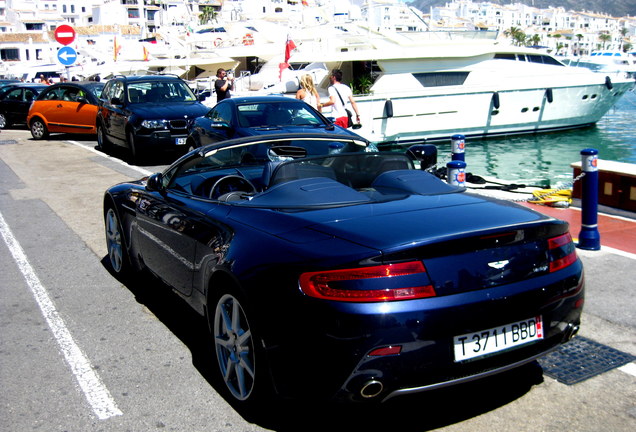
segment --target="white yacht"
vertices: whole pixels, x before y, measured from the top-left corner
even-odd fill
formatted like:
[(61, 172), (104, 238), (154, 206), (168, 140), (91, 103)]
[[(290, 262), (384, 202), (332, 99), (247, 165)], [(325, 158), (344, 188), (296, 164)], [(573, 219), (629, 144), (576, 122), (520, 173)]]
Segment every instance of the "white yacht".
[(588, 55), (577, 57), (569, 57), (562, 60), (564, 64), (575, 67), (583, 67), (599, 73), (619, 75), (625, 75), (632, 78), (636, 78), (636, 57), (631, 53), (626, 53), (615, 50), (603, 50), (599, 51), (594, 51)]
[[(389, 49), (332, 53), (315, 51), (294, 53), (289, 61), (291, 65), (315, 62), (306, 68), (317, 78), (320, 92), (326, 97), (329, 70), (336, 68), (343, 70), (345, 82), (357, 87), (356, 101), (360, 110), (362, 127), (357, 132), (376, 143), (408, 143), (449, 139), (453, 134), (462, 134), (469, 138), (479, 138), (526, 133), (548, 132), (589, 126), (595, 124), (623, 94), (634, 87), (634, 80), (619, 76), (594, 73), (584, 68), (569, 68), (550, 55), (533, 49), (501, 45), (494, 41), (463, 41), (421, 42), (413, 46), (394, 46)], [(283, 83), (285, 92), (294, 91), (293, 80), (288, 73)], [(297, 70), (293, 76), (301, 75), (306, 70)]]

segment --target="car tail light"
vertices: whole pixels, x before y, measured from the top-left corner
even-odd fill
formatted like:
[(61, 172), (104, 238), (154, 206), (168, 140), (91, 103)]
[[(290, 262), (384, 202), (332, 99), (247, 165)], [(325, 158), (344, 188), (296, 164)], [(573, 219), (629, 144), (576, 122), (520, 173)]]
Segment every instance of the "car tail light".
[(310, 296), (323, 299), (350, 302), (381, 302), (432, 297), (436, 294), (422, 262), (417, 261), (403, 263), (345, 269), (304, 273), (300, 277), (300, 286), (303, 292)]
[(562, 235), (548, 239), (548, 245), (550, 261), (550, 272), (554, 272), (562, 269), (570, 265), (576, 261), (577, 257), (575, 247), (569, 232)]

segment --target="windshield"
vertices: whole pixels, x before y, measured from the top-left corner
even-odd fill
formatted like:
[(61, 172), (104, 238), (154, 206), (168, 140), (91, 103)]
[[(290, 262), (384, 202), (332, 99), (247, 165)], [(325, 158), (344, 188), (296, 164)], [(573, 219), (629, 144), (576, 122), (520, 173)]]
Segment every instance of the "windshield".
[(318, 115), (304, 102), (291, 99), (289, 102), (282, 103), (278, 101), (274, 102), (264, 102), (244, 104), (237, 105), (238, 122), (241, 127), (295, 126), (301, 126), (324, 125), (325, 121)]
[(133, 82), (128, 84), (128, 98), (131, 103), (154, 103), (177, 102), (185, 102), (196, 101), (196, 97), (191, 90), (183, 81), (175, 79), (170, 81), (149, 81)]
[(246, 144), (238, 144), (226, 147), (210, 149), (203, 155), (188, 159), (181, 164), (171, 167), (163, 174), (164, 184), (169, 187), (187, 180), (190, 175), (204, 173), (235, 174), (239, 173), (251, 179), (254, 175), (260, 177), (265, 166), (273, 162), (278, 163), (303, 158), (340, 153), (363, 152), (367, 151), (366, 142), (349, 139), (307, 138), (291, 138), (271, 139), (267, 138), (260, 141), (251, 141)]

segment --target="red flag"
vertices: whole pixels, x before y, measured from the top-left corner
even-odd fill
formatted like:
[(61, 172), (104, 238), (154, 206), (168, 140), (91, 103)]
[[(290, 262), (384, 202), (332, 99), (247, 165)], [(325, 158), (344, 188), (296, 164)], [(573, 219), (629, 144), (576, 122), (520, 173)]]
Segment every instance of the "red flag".
[(296, 47), (295, 43), (288, 37), (286, 42), (285, 53), (285, 63), (288, 63), (291, 53)]
[(279, 80), (282, 80), (282, 76), (283, 70), (284, 70), (290, 67), (289, 62), (288, 64), (291, 54), (291, 53), (296, 47), (295, 43), (291, 39), (288, 35), (285, 47), (285, 58), (284, 62), (280, 63), (279, 66)]
[(114, 60), (116, 61), (121, 50), (121, 45), (117, 43), (117, 38), (115, 35), (114, 40), (114, 45), (113, 49), (114, 53)]

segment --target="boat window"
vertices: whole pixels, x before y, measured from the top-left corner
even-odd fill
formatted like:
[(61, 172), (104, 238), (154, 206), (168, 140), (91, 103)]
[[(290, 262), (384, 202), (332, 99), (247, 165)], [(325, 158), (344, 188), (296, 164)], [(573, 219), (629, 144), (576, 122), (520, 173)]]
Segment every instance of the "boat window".
[(557, 60), (549, 56), (541, 55), (528, 55), (529, 62), (530, 61), (536, 63), (548, 64), (553, 65), (559, 65), (563, 66), (564, 65)]
[(470, 72), (442, 72), (440, 73), (416, 73), (412, 75), (425, 87), (449, 86), (454, 85), (463, 85), (469, 73)]
[(556, 65), (560, 66), (564, 66), (561, 62), (554, 58), (549, 56), (543, 56), (544, 58), (543, 63), (546, 64)]
[(496, 53), (494, 57), (496, 59), (515, 60), (516, 60), (516, 57), (514, 53)]

